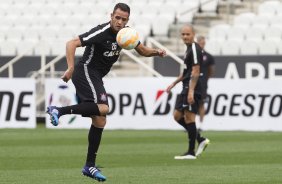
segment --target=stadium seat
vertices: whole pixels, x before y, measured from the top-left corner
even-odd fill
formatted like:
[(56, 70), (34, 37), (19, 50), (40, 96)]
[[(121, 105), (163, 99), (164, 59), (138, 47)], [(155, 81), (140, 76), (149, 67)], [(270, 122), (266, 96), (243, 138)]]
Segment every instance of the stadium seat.
[(159, 9), (161, 15), (162, 11), (163, 12), (169, 13), (173, 15), (177, 14), (175, 13), (180, 9), (176, 9), (178, 8), (176, 4), (172, 3), (164, 3), (166, 4), (162, 4)]
[(282, 55), (282, 44), (278, 44), (277, 46), (277, 50), (279, 55)]
[(242, 13), (234, 17), (234, 22), (233, 20), (234, 25), (244, 25), (251, 26), (254, 19), (255, 19), (256, 15), (253, 13), (250, 12), (246, 13)]
[(23, 35), (23, 40), (30, 40), (39, 41), (40, 39), (40, 33), (43, 28), (41, 27), (35, 27), (31, 26), (33, 27), (28, 28), (23, 32), (22, 37)]
[(225, 40), (227, 39), (227, 34), (231, 27), (229, 24), (219, 24), (217, 25), (216, 25), (210, 28), (208, 35), (208, 36), (210, 39)]
[(159, 7), (163, 4), (167, 2), (163, 0), (153, 0), (148, 2), (148, 6), (153, 7)]
[(138, 25), (134, 26), (134, 30), (135, 29), (138, 31), (140, 39), (140, 40), (143, 44), (144, 42), (147, 36), (148, 37), (150, 34), (151, 30), (151, 26), (149, 25), (143, 24)]
[(61, 14), (60, 15), (56, 15), (51, 17), (50, 18), (45, 20), (46, 21), (46, 25), (49, 26), (63, 27), (66, 23), (68, 20), (70, 16), (71, 15), (67, 15)]
[(138, 17), (142, 19), (144, 16), (147, 17), (151, 16), (151, 18), (152, 20), (152, 17), (156, 17), (159, 13), (159, 6), (156, 10), (155, 8), (157, 7), (148, 6), (147, 8), (143, 8), (140, 12), (140, 15), (142, 16)]
[(131, 11), (137, 13), (137, 14), (140, 13), (143, 8), (147, 6), (147, 2), (144, 0), (145, 1), (141, 0), (143, 1), (135, 1), (135, 2), (131, 4)]
[(264, 33), (264, 37), (266, 40), (273, 39), (281, 40), (282, 38), (282, 25), (280, 28), (276, 26), (270, 26)]
[(260, 15), (265, 14), (269, 15), (273, 15), (277, 14), (277, 7), (278, 7), (282, 4), (279, 1), (275, 0), (270, 0), (268, 1), (263, 2), (259, 5), (258, 10), (258, 14)]
[(200, 4), (201, 8), (201, 11), (204, 12), (216, 12), (217, 10), (218, 5), (219, 1), (220, 0), (200, 0), (201, 6)]
[(11, 41), (20, 42), (21, 42), (21, 41), (23, 38), (23, 32), (25, 31), (26, 27), (14, 27), (12, 28), (6, 32), (6, 39)]
[(17, 18), (18, 20), (18, 16), (14, 15), (6, 15), (5, 18), (1, 18), (0, 21), (1, 27), (12, 27), (14, 26), (14, 22), (15, 22)]
[(26, 5), (22, 4), (18, 3), (20, 4), (16, 3), (18, 4), (14, 4), (10, 6), (6, 9), (6, 15), (13, 15), (19, 17), (22, 15), (25, 10), (24, 9)]
[(247, 40), (245, 41), (240, 43), (240, 54), (243, 55), (257, 55), (258, 53), (258, 46), (259, 42), (252, 40)]
[[(116, 0), (107, 0), (113, 4), (116, 4), (120, 2), (126, 3), (130, 5), (132, 4), (134, 0), (122, 0), (124, 1)], [(147, 3), (147, 0), (144, 0), (144, 3)], [(98, 0), (98, 1), (99, 1), (100, 0)], [(159, 0), (157, 0), (157, 1), (158, 1)]]
[(276, 7), (276, 8), (277, 13), (276, 11), (277, 15), (282, 15), (282, 1), (279, 6)]
[(55, 40), (57, 39), (57, 32), (59, 32), (60, 28), (56, 26), (51, 26), (47, 27), (41, 30), (40, 33), (40, 40), (44, 41)]
[(262, 28), (258, 26), (252, 26), (250, 27), (246, 30), (245, 35), (246, 40), (253, 40), (259, 42), (263, 40), (264, 38), (264, 33), (266, 29)]
[(81, 0), (70, 0), (72, 1), (66, 0), (60, 0), (59, 2), (62, 4), (70, 4), (68, 3), (79, 5), (81, 2)]
[(21, 18), (19, 18), (14, 20), (14, 27), (25, 27), (27, 28), (33, 25), (31, 24), (34, 24), (34, 16), (26, 14), (23, 15), (19, 17)]
[(167, 18), (167, 17), (161, 15), (159, 16), (155, 19), (156, 20), (152, 22), (152, 30), (154, 35), (163, 35), (167, 36), (168, 34), (169, 26), (172, 22), (173, 24), (172, 20), (169, 20), (170, 17)]
[[(93, 5), (89, 4), (83, 4), (85, 3), (81, 4), (75, 8), (74, 14), (72, 16), (78, 15), (79, 17), (81, 16), (85, 16), (85, 19), (91, 12), (92, 14), (93, 9), (90, 7)], [(90, 18), (89, 16), (88, 18)]]
[(263, 15), (259, 15), (255, 16), (253, 20), (252, 21), (252, 25), (261, 26), (259, 25), (263, 26), (268, 27), (270, 23), (270, 19), (271, 20), (273, 16), (266, 14), (261, 14)]
[(241, 26), (232, 26), (227, 32), (227, 40), (232, 40), (241, 42), (242, 41), (245, 39), (245, 33), (247, 29), (245, 28), (247, 27)]
[(38, 56), (41, 56), (43, 54), (47, 56), (50, 56), (51, 54), (50, 46), (49, 43), (41, 41), (34, 49), (34, 54)]
[(3, 7), (1, 3), (0, 10), (0, 17), (2, 17), (6, 16), (6, 13), (8, 6), (5, 7), (4, 5)]
[(0, 42), (7, 40), (6, 39), (6, 35), (3, 31), (3, 30), (0, 29)]
[(77, 10), (76, 11), (77, 5), (78, 4), (72, 3), (68, 3), (61, 5), (57, 7), (56, 8), (56, 15), (59, 16), (66, 16), (68, 17), (74, 14)]
[(156, 15), (154, 14), (146, 14), (142, 14), (142, 18), (138, 18), (134, 20), (134, 25), (141, 24), (147, 24), (151, 26), (153, 21), (153, 20), (152, 16), (154, 15), (156, 18)]
[(211, 54), (216, 55), (221, 55), (221, 45), (225, 42), (223, 41), (221, 42), (215, 39), (207, 39), (206, 41), (205, 50)]
[(64, 41), (64, 43), (69, 40), (73, 39), (77, 34), (80, 34), (76, 32), (77, 31), (73, 29), (68, 27), (63, 27), (62, 26), (61, 31), (57, 32), (56, 35), (58, 41), (60, 40)]
[(66, 45), (65, 45), (66, 43), (62, 41), (57, 42), (49, 43), (49, 44), (51, 48), (51, 54), (49, 55), (54, 56), (65, 54), (66, 50)]
[(270, 26), (276, 25), (280, 26), (282, 21), (282, 12), (281, 14), (274, 16), (269, 20), (270, 24)]
[(45, 5), (51, 2), (53, 0), (31, 0), (30, 3), (32, 4), (37, 3), (41, 3), (39, 4)]
[(38, 39), (37, 41), (33, 40), (25, 40), (20, 43), (22, 44), (17, 44), (16, 51), (17, 49), (17, 54), (22, 54), (27, 51), (27, 49), (33, 48), (31, 50), (26, 53), (26, 55), (33, 55), (34, 53), (34, 47), (35, 49), (37, 42), (38, 44)]
[[(182, 5), (178, 7), (176, 12), (175, 14), (179, 23), (191, 23), (193, 19), (195, 13), (198, 12), (199, 8), (199, 2), (197, 1), (191, 1), (187, 0), (189, 1), (183, 1)], [(169, 9), (169, 7), (165, 7), (168, 9)]]
[(36, 18), (36, 16), (40, 14), (41, 12), (41, 10), (43, 6), (43, 4), (38, 2), (34, 3), (36, 2), (34, 2), (29, 5), (25, 7), (24, 15), (27, 15), (32, 16)]
[(277, 54), (277, 47), (278, 41), (276, 40), (265, 40), (261, 42), (260, 41), (259, 48), (259, 55), (273, 55)]
[(0, 55), (3, 56), (15, 56), (17, 54), (16, 47), (17, 49), (18, 42), (14, 41), (7, 40), (2, 42), (1, 41), (0, 48)]
[(43, 6), (42, 7), (40, 11), (40, 14), (44, 15), (48, 14), (47, 15), (53, 16), (57, 13), (58, 9), (57, 8), (57, 4), (54, 2), (50, 3), (49, 3)]
[(182, 5), (182, 1), (180, 0), (174, 0), (172, 1), (164, 1), (164, 4), (166, 4), (166, 6), (170, 6), (174, 8), (176, 11), (178, 7)]
[(222, 55), (237, 55), (241, 53), (239, 53), (240, 49), (240, 42), (233, 40), (227, 40), (229, 41), (222, 42), (221, 47), (221, 51)]

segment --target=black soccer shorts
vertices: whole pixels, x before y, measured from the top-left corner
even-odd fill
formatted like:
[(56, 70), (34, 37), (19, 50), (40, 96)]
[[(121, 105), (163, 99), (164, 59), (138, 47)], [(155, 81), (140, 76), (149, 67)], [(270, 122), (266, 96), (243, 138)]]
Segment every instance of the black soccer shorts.
[(177, 95), (176, 103), (175, 105), (175, 109), (180, 111), (184, 112), (184, 110), (188, 110), (190, 112), (197, 114), (198, 112), (199, 107), (201, 99), (201, 95), (197, 94), (194, 95), (194, 99), (195, 103), (191, 104), (192, 105), (188, 104), (187, 99), (187, 94), (182, 94), (184, 93)]
[(82, 63), (78, 63), (75, 67), (72, 77), (72, 81), (76, 89), (76, 94), (78, 98), (78, 103), (85, 102), (94, 102), (98, 104), (104, 104), (108, 105), (108, 99), (107, 94), (105, 90), (101, 75), (98, 70), (93, 69)]

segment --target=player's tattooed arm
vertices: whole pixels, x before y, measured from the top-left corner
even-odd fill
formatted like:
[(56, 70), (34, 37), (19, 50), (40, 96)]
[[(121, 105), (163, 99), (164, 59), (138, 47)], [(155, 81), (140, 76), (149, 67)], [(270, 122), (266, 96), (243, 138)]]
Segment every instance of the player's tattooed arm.
[(200, 74), (200, 66), (198, 65), (194, 65), (192, 68), (191, 76), (190, 78), (189, 85), (189, 89), (188, 93), (187, 100), (189, 104), (193, 104), (194, 102), (194, 90), (197, 84)]
[(163, 57), (166, 56), (166, 51), (162, 49), (158, 49), (152, 48), (146, 46), (141, 43), (135, 48), (135, 49), (139, 54), (146, 57), (157, 56)]

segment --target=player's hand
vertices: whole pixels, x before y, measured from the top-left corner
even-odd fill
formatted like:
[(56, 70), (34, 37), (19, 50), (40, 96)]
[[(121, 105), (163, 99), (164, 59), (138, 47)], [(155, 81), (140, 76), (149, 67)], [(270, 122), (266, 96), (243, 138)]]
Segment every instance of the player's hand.
[(194, 104), (195, 103), (194, 98), (194, 92), (193, 91), (189, 91), (188, 93), (187, 100), (189, 104)]
[(170, 93), (172, 88), (176, 85), (174, 84), (172, 84), (168, 86), (166, 90), (167, 93)]
[(166, 55), (166, 51), (163, 49), (157, 49), (158, 55), (161, 57), (165, 57)]
[(63, 81), (67, 83), (71, 78), (72, 76), (73, 70), (71, 69), (67, 69), (61, 78)]

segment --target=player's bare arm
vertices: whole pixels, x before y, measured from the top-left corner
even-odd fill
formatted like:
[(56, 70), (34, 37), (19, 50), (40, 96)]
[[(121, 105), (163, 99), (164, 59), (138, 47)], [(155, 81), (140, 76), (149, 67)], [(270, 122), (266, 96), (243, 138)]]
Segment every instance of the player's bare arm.
[(141, 43), (134, 49), (141, 55), (147, 57), (156, 56), (165, 57), (166, 55), (166, 51), (162, 49), (158, 49), (152, 48), (147, 47)]
[(208, 75), (207, 73), (208, 80), (210, 78), (214, 75), (215, 71), (215, 69), (214, 65), (210, 65), (208, 68)]
[(188, 93), (187, 100), (189, 104), (193, 104), (194, 102), (194, 90), (195, 88), (200, 75), (200, 65), (194, 65), (192, 68), (191, 77), (189, 83), (189, 89)]
[(172, 88), (184, 79), (183, 74), (182, 72), (175, 81), (167, 87), (166, 92), (169, 93), (170, 93)]
[(71, 40), (66, 43), (66, 55), (67, 63), (68, 67), (64, 74), (61, 78), (62, 78), (64, 82), (68, 82), (71, 79), (74, 68), (74, 64), (75, 54), (76, 48), (81, 46), (81, 42), (79, 38), (77, 37)]

